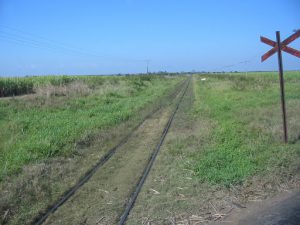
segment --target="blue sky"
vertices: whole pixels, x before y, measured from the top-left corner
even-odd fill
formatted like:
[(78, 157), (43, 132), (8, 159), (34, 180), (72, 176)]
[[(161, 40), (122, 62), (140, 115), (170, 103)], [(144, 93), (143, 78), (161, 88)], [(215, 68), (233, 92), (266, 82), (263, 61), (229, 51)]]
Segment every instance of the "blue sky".
[[(277, 70), (277, 60), (276, 55), (263, 63), (260, 62), (260, 56), (271, 48), (259, 42), (260, 34), (275, 40), (275, 31), (280, 30), (283, 39), (292, 34), (294, 29), (300, 29), (300, 0), (252, 0), (247, 1), (213, 0), (209, 1), (191, 0), (65, 0), (0, 0), (0, 76), (18, 75), (75, 74), (101, 74), (124, 73), (137, 73), (146, 71), (146, 60), (150, 60), (149, 67), (150, 71), (179, 71), (262, 70)], [(300, 59), (284, 53), (284, 69), (289, 70), (300, 69)], [(300, 50), (300, 38), (290, 45)], [(244, 61), (249, 63), (239, 63)]]

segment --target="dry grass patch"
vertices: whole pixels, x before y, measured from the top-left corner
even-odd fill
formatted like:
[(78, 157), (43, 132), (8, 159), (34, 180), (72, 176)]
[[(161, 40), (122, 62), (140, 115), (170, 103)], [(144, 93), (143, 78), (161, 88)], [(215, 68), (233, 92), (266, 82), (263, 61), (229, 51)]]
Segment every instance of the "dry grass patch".
[(77, 80), (64, 85), (58, 85), (60, 86), (49, 84), (45, 86), (39, 86), (34, 89), (34, 93), (35, 92), (37, 96), (41, 96), (49, 98), (52, 96), (65, 96), (69, 97), (80, 96), (86, 96), (91, 94), (92, 93), (92, 89), (83, 81)]

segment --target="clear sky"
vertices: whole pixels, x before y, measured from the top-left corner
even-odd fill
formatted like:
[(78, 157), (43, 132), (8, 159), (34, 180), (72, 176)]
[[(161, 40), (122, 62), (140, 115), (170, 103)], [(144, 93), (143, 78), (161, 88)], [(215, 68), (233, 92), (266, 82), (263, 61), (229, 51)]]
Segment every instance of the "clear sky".
[[(300, 0), (294, 0), (164, 0), (25, 0), (0, 0), (0, 76), (15, 75), (80, 74), (138, 73), (146, 71), (146, 60), (150, 60), (149, 65), (149, 71), (200, 71), (245, 70), (277, 70), (277, 59), (276, 54), (262, 64), (259, 57), (271, 48), (260, 42), (259, 37), (262, 35), (274, 40), (276, 30), (280, 30), (283, 39), (292, 34), (294, 29), (300, 29)], [(300, 69), (300, 59), (283, 53), (284, 69), (289, 70)], [(300, 38), (290, 45), (300, 50)], [(240, 63), (248, 60), (248, 63)]]

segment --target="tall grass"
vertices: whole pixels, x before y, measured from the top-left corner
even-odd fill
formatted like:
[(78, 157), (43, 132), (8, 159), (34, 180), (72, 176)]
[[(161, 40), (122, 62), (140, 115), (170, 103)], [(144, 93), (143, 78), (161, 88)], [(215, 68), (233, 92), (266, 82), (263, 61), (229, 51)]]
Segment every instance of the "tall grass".
[(56, 86), (60, 85), (64, 85), (80, 78), (78, 78), (74, 76), (40, 76), (38, 77), (24, 77), (18, 78), (20, 77), (14, 78), (16, 77), (8, 78), (0, 78), (0, 97), (14, 96), (33, 93), (35, 88), (42, 86), (48, 85), (50, 84)]
[(0, 97), (13, 96), (17, 95), (33, 93), (33, 83), (31, 79), (19, 78), (1, 78), (0, 81)]

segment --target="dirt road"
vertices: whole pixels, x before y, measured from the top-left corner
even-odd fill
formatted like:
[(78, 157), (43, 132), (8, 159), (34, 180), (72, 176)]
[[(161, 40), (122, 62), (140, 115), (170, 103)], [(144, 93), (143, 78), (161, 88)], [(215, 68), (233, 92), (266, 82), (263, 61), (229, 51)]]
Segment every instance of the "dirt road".
[(245, 225), (300, 225), (300, 192), (295, 192), (287, 193), (282, 193), (274, 197), (267, 200), (256, 203), (251, 204), (245, 208), (236, 209), (236, 211), (223, 222), (220, 224)]

